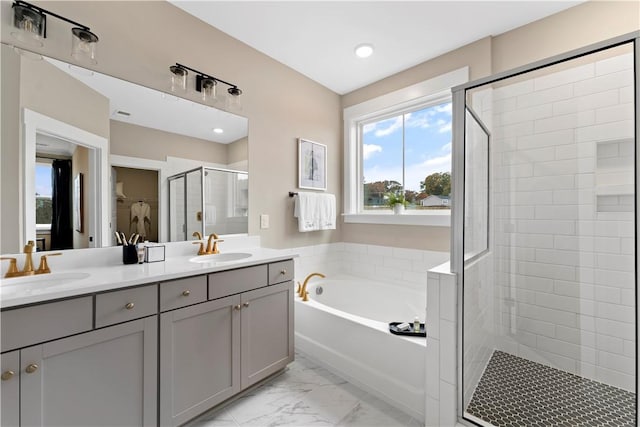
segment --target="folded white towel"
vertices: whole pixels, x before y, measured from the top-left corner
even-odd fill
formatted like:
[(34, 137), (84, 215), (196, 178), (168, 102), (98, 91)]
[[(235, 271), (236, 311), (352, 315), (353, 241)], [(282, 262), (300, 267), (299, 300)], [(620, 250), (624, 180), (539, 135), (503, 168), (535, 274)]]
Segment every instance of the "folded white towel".
[(336, 204), (335, 195), (331, 194), (306, 192), (299, 192), (295, 199), (294, 216), (298, 218), (298, 226), (300, 232), (304, 232), (320, 230), (336, 229)]

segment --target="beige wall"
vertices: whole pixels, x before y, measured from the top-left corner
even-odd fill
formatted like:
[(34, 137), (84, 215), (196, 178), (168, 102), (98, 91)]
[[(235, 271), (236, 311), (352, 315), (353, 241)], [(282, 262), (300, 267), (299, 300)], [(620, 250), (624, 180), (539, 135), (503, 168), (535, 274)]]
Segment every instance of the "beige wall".
[[(273, 247), (287, 247), (341, 241), (340, 230), (300, 234), (292, 216), (293, 206), (286, 194), (297, 187), (297, 138), (302, 136), (328, 145), (328, 190), (341, 198), (341, 120), (340, 97), (324, 87), (178, 9), (169, 3), (158, 1), (37, 2), (48, 9), (90, 26), (100, 37), (98, 71), (163, 91), (168, 91), (169, 66), (179, 62), (236, 84), (243, 90), (241, 115), (249, 117), (250, 235), (261, 235), (263, 245)], [(68, 26), (51, 24), (48, 28), (47, 48), (42, 52), (69, 62)], [(259, 215), (265, 213), (271, 216), (271, 227), (266, 230), (259, 230)], [(9, 38), (8, 32), (2, 29), (2, 40)], [(2, 1), (5, 14), (10, 4)]]
[[(469, 66), (471, 81), (499, 72), (507, 70), (558, 54), (640, 29), (640, 2), (634, 1), (613, 2), (609, 1), (590, 1), (543, 19), (494, 37), (485, 38), (350, 93), (342, 96), (342, 108), (348, 107), (464, 66)], [(364, 243), (432, 250), (449, 250), (448, 228), (436, 227), (344, 224), (342, 236), (345, 242)]]
[[(235, 165), (241, 166), (242, 164), (246, 164), (248, 159), (248, 137), (246, 137), (235, 141), (227, 145), (227, 165)], [(236, 166), (232, 167), (232, 169), (236, 169)]]
[[(447, 229), (404, 226), (345, 225), (339, 220), (338, 231), (299, 233), (292, 214), (293, 202), (286, 193), (297, 188), (297, 138), (302, 136), (328, 145), (328, 191), (338, 196), (338, 212), (342, 212), (342, 108), (352, 105), (466, 65), (474, 79), (613, 36), (638, 29), (638, 2), (590, 2), (496, 37), (483, 39), (341, 97), (320, 85), (165, 2), (156, 1), (64, 2), (46, 1), (46, 8), (89, 25), (100, 37), (98, 71), (164, 91), (168, 91), (168, 66), (180, 62), (238, 84), (244, 90), (242, 115), (249, 117), (250, 234), (259, 234), (265, 247), (291, 247), (338, 241), (384, 244), (411, 248), (432, 249), (449, 247), (443, 240)], [(46, 54), (69, 62), (67, 25), (50, 25)], [(271, 226), (266, 230), (259, 229), (259, 214), (270, 214)], [(10, 6), (9, 2), (2, 2), (3, 12)], [(5, 25), (1, 37), (6, 40), (7, 30)]]
[(111, 120), (110, 131), (110, 153), (113, 154), (161, 161), (165, 161), (167, 156), (179, 157), (207, 162), (227, 164), (227, 149), (226, 145), (191, 137), (167, 132), (113, 120)]
[(87, 180), (89, 176), (89, 149), (77, 145), (72, 157), (72, 174), (71, 178), (74, 191), (75, 191), (75, 180), (79, 173), (83, 174), (83, 188), (84, 193), (82, 202), (83, 204), (83, 223), (82, 232), (77, 231), (74, 225), (73, 230), (73, 249), (89, 248), (88, 218), (90, 214), (89, 197), (87, 193), (88, 185)]

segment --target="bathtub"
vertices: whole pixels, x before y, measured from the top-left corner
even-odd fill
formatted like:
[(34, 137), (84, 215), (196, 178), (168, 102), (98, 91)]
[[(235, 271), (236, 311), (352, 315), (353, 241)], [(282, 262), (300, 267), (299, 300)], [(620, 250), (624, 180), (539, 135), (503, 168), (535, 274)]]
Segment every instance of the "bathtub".
[(295, 295), (295, 343), (297, 350), (356, 385), (420, 420), (424, 420), (425, 392), (425, 357), (426, 339), (422, 337), (408, 337), (393, 335), (388, 330), (388, 323), (394, 321), (412, 322), (417, 315), (423, 323), (426, 311), (426, 284), (422, 291), (347, 275), (338, 275), (325, 279), (316, 279), (308, 285), (309, 301), (304, 302)]

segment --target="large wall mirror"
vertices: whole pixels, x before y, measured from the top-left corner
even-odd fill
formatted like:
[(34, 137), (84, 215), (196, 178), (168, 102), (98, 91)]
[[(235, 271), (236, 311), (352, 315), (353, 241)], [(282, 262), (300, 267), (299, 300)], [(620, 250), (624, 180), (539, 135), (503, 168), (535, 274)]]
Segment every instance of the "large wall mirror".
[[(147, 240), (162, 242), (191, 238), (192, 231), (210, 230), (219, 234), (248, 232), (246, 199), (238, 197), (238, 175), (244, 181), (248, 180), (248, 120), (241, 116), (49, 58), (2, 44), (1, 72), (2, 84), (2, 138), (0, 142), (2, 165), (1, 253), (19, 253), (27, 240), (35, 240), (40, 250), (98, 247), (116, 245), (115, 232), (142, 233)], [(170, 220), (174, 229), (179, 218), (170, 219), (169, 177), (198, 168), (205, 168), (221, 178), (211, 199), (201, 201), (204, 210), (189, 212), (184, 220), (184, 233), (170, 233)], [(244, 206), (225, 206), (227, 200)], [(201, 192), (203, 199), (211, 192)], [(225, 191), (237, 196), (227, 197)]]

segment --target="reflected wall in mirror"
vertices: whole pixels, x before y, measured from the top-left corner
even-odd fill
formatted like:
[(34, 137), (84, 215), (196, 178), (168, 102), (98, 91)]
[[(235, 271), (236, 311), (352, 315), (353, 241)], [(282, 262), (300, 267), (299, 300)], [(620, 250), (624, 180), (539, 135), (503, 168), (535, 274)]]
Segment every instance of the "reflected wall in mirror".
[[(248, 171), (248, 119), (236, 115), (49, 58), (36, 55), (22, 55), (18, 49), (2, 44), (1, 59), (2, 99), (1, 178), (2, 182), (1, 253), (19, 253), (27, 240), (37, 240), (40, 249), (82, 248), (115, 244), (114, 231), (132, 232), (131, 204), (142, 201), (150, 204), (149, 241), (170, 242), (169, 229), (169, 176), (196, 168), (206, 167)], [(73, 218), (65, 219), (65, 208), (60, 211), (57, 221), (63, 224), (70, 223), (70, 231), (64, 227), (59, 230), (48, 222), (54, 205), (66, 205), (63, 196), (54, 194), (51, 181), (45, 180), (55, 159), (67, 161), (71, 166), (71, 181), (79, 172), (85, 176), (83, 213), (85, 226), (82, 233), (73, 229)], [(155, 188), (155, 194), (140, 195), (130, 179), (147, 181), (142, 187)], [(56, 237), (57, 233), (65, 236), (62, 245)], [(138, 178), (128, 177), (133, 170), (137, 170)], [(247, 226), (234, 232), (247, 233)], [(242, 215), (226, 210), (232, 215)]]

